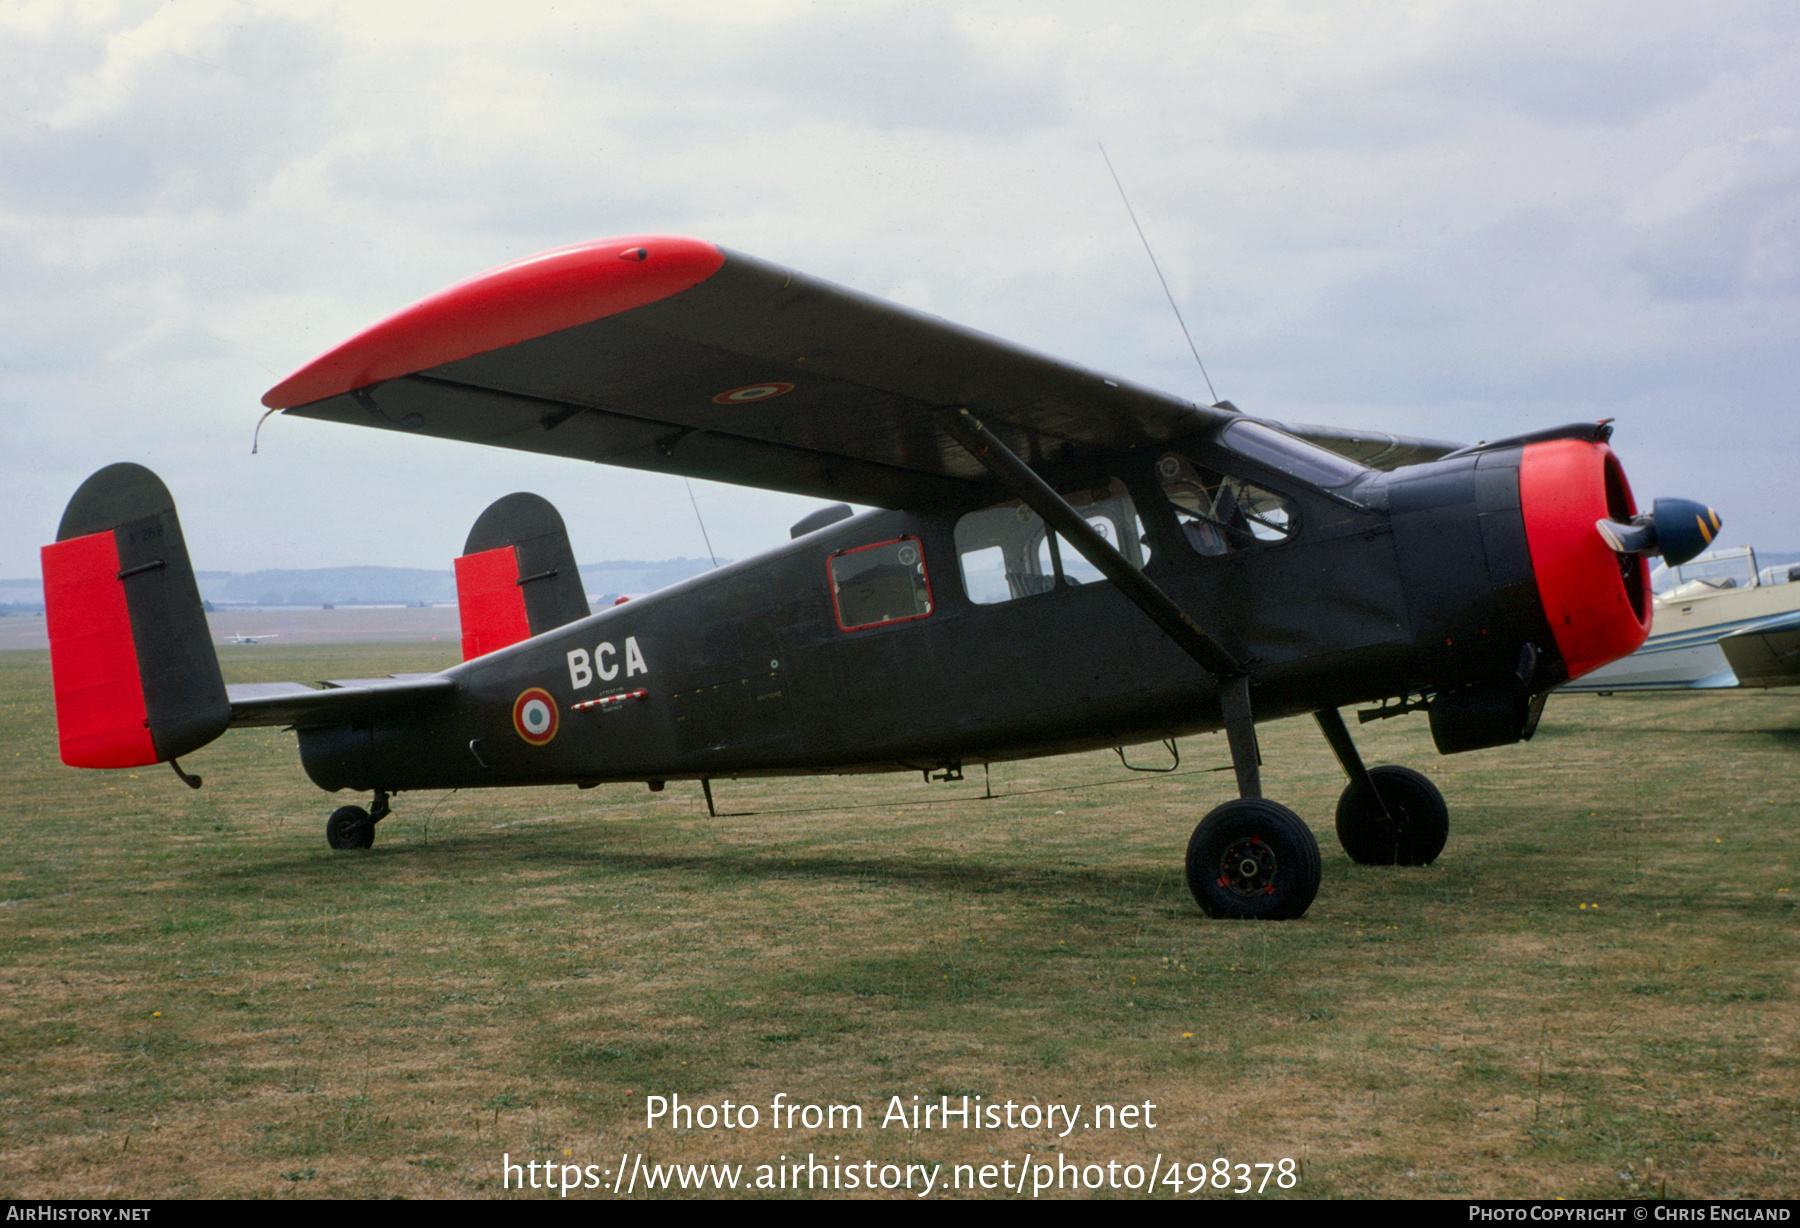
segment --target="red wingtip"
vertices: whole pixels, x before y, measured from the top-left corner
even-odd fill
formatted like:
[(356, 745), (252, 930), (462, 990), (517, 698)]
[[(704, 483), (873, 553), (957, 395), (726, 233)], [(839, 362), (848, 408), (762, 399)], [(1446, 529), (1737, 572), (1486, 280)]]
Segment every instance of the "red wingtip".
[(724, 255), (710, 243), (676, 236), (624, 236), (552, 250), (491, 269), (405, 308), (312, 361), (267, 392), (261, 402), (272, 409), (293, 407), (596, 320), (669, 297), (708, 278), (724, 264)]

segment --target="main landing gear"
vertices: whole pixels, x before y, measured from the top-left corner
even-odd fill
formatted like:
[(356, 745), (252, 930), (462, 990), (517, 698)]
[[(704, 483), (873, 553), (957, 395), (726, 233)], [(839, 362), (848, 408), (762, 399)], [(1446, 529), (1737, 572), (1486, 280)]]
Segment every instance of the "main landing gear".
[(1189, 889), (1202, 909), (1211, 917), (1273, 920), (1294, 919), (1304, 914), (1316, 895), (1321, 879), (1320, 850), (1309, 828), (1290, 809), (1262, 798), (1243, 797), (1215, 808), (1196, 828), (1187, 848), (1186, 873)]
[(1372, 865), (1423, 866), (1433, 862), (1445, 846), (1448, 832), (1448, 809), (1442, 794), (1427, 777), (1409, 768), (1387, 765), (1366, 769), (1337, 710), (1325, 709), (1315, 716), (1350, 780), (1341, 796), (1336, 811), (1336, 828), (1341, 845), (1354, 862)]
[[(1260, 796), (1259, 753), (1249, 711), (1247, 688), (1241, 681), (1222, 693), (1222, 708), (1241, 796), (1212, 810), (1196, 828), (1187, 848), (1186, 875), (1189, 888), (1201, 909), (1213, 918), (1280, 920), (1301, 917), (1317, 895), (1321, 876), (1321, 854), (1311, 830), (1293, 811)], [(1443, 849), (1448, 833), (1447, 805), (1438, 789), (1422, 774), (1400, 766), (1365, 767), (1337, 710), (1325, 708), (1315, 717), (1350, 780), (1337, 806), (1337, 832), (1347, 855), (1361, 864), (1417, 866), (1431, 863)]]
[(1368, 770), (1373, 789), (1354, 782), (1345, 788), (1336, 808), (1336, 828), (1341, 845), (1354, 862), (1371, 865), (1421, 866), (1432, 863), (1446, 844), (1448, 829), (1447, 804), (1436, 786), (1424, 775), (1405, 767), (1386, 765)]
[(375, 824), (390, 814), (389, 794), (378, 789), (373, 796), (370, 810), (364, 810), (361, 806), (349, 805), (338, 808), (329, 816), (326, 827), (326, 837), (331, 848), (339, 850), (366, 849), (373, 845)]
[(1261, 797), (1260, 755), (1250, 706), (1248, 676), (1227, 679), (1220, 693), (1221, 710), (1241, 797), (1212, 810), (1195, 829), (1187, 849), (1186, 874), (1189, 889), (1202, 910), (1212, 917), (1273, 920), (1292, 919), (1303, 915), (1317, 894), (1321, 876), (1321, 855), (1310, 829), (1292, 810)]

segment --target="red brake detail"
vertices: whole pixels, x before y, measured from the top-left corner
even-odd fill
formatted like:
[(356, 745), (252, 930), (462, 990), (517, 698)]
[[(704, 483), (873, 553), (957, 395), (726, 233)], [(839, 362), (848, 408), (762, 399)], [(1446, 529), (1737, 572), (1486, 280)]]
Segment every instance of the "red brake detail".
[(145, 766), (159, 761), (148, 726), (148, 717), (124, 586), (118, 578), (119, 560), (114, 533), (110, 530), (43, 546), (41, 554), (61, 759), (68, 766), (98, 768)]
[(1594, 525), (1602, 518), (1628, 523), (1637, 510), (1621, 466), (1608, 446), (1576, 440), (1556, 440), (1526, 445), (1522, 455), (1519, 480), (1520, 504), (1542, 607), (1572, 679), (1635, 652), (1648, 637), (1652, 612), (1646, 565), (1641, 557), (1619, 555), (1608, 547)]
[(515, 547), (509, 545), (457, 558), (454, 564), (462, 631), (463, 659), (467, 661), (529, 638), (531, 632), (522, 588), (518, 584), (519, 574)]
[(724, 255), (710, 243), (674, 236), (627, 236), (556, 249), (491, 269), (405, 308), (307, 364), (265, 394), (261, 403), (270, 408), (294, 407), (620, 313), (674, 295), (712, 276), (724, 264)]

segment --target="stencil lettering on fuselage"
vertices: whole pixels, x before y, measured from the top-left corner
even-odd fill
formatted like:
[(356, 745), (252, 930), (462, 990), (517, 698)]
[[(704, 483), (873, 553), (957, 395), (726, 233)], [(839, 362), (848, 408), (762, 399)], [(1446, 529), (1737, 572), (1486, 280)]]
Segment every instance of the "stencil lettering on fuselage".
[(642, 651), (634, 637), (625, 637), (622, 660), (617, 647), (610, 641), (600, 642), (591, 655), (584, 647), (568, 651), (567, 659), (572, 689), (578, 690), (591, 684), (597, 674), (602, 681), (611, 681), (618, 678), (622, 668), (627, 678), (640, 674), (648, 674), (648, 667)]

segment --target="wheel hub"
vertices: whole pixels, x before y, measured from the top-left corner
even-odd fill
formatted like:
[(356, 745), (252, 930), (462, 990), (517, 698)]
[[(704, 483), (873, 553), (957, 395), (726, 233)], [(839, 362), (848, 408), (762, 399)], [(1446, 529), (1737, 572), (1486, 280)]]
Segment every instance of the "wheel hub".
[(1250, 897), (1273, 893), (1278, 864), (1273, 849), (1258, 837), (1253, 836), (1232, 843), (1225, 850), (1220, 861), (1219, 885), (1239, 896)]

